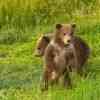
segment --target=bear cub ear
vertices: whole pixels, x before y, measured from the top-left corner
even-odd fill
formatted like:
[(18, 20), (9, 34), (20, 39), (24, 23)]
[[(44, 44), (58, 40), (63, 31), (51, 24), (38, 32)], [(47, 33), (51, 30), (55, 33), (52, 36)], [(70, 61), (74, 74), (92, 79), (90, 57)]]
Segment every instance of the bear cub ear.
[(72, 28), (76, 28), (76, 24), (74, 23), (71, 24)]
[(63, 26), (61, 24), (56, 24), (56, 29), (59, 29)]
[(50, 40), (48, 36), (43, 36), (43, 38), (46, 42), (50, 42)]

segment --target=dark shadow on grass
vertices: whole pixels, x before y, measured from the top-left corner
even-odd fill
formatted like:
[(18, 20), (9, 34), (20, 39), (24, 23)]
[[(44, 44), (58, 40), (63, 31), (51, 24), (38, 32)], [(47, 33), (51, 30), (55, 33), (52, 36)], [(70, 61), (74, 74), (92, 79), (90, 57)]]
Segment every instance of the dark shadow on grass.
[(35, 86), (37, 87), (39, 85), (40, 81), (40, 73), (42, 72), (37, 71), (39, 72), (33, 73), (32, 73), (28, 76), (27, 76), (22, 79), (21, 77), (21, 79), (17, 78), (21, 76), (20, 75), (16, 78), (17, 77), (12, 77), (12, 75), (8, 75), (10, 76), (2, 79), (0, 79), (0, 89), (6, 89), (13, 88), (17, 89), (26, 88), (31, 88)]

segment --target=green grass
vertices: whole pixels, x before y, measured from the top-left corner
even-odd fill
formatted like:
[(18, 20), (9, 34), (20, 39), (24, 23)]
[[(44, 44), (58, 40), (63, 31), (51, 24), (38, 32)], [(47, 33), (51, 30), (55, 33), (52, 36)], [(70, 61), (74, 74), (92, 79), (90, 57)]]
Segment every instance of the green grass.
[[(58, 0), (44, 0), (0, 0), (0, 100), (100, 100), (100, 12), (100, 1), (98, 0)], [(84, 39), (89, 45), (91, 49), (91, 54), (89, 59), (86, 65), (88, 73), (88, 77), (84, 78), (79, 77), (76, 73), (72, 73), (71, 77), (73, 85), (73, 89), (67, 89), (62, 86), (63, 85), (59, 85), (52, 87), (50, 87), (48, 91), (44, 93), (41, 93), (40, 88), (40, 79), (42, 75), (43, 67), (42, 59), (34, 56), (35, 49), (36, 45), (36, 42), (42, 34), (49, 32), (54, 31), (56, 22), (57, 23), (67, 23), (70, 22), (75, 22), (77, 26), (76, 32), (76, 36), (77, 35)]]
[(25, 42), (29, 41), (31, 37), (32, 37), (34, 33), (35, 35), (34, 31), (38, 26), (51, 25), (55, 23), (58, 23), (67, 21), (73, 21), (76, 17), (77, 16), (81, 16), (85, 15), (89, 19), (87, 15), (97, 15), (99, 20), (100, 16), (100, 13), (99, 15), (100, 10), (99, 8), (100, 4), (99, 0), (60, 0), (58, 3), (58, 0), (21, 0), (0, 0), (0, 43), (12, 44), (16, 42)]
[[(50, 87), (48, 91), (44, 93), (41, 93), (39, 85), (40, 85), (40, 78), (42, 74), (42, 69), (43, 65), (42, 63), (42, 59), (34, 57), (34, 53), (36, 45), (36, 41), (37, 41), (40, 35), (40, 34), (34, 34), (30, 41), (26, 42), (15, 43), (11, 45), (9, 44), (1, 44), (0, 47), (0, 99), (3, 100), (100, 100), (100, 51), (100, 23), (98, 20), (94, 21), (94, 20), (90, 18), (88, 19), (84, 17), (85, 18), (76, 18), (75, 21), (77, 24), (77, 30), (76, 34), (84, 39), (88, 43), (91, 48), (91, 55), (87, 64), (86, 64), (88, 71), (88, 76), (85, 78), (81, 78), (74, 73), (70, 76), (73, 76), (71, 77), (73, 81), (73, 88), (71, 89), (67, 89), (60, 85), (54, 87)], [(38, 32), (37, 33), (50, 31), (53, 27), (47, 25), (44, 30), (44, 26), (37, 28), (36, 29), (34, 32)], [(88, 24), (87, 22), (88, 20)]]

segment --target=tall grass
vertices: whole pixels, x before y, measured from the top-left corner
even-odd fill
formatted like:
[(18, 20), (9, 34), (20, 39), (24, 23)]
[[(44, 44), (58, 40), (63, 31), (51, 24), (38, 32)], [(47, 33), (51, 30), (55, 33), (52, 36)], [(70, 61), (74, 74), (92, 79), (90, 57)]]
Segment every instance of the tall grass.
[[(17, 41), (26, 41), (31, 37), (34, 32), (35, 28), (38, 26), (49, 24), (53, 24), (59, 21), (59, 22), (71, 20), (77, 15), (85, 15), (89, 14), (91, 15), (95, 14), (99, 14), (100, 8), (99, 10), (100, 2), (99, 0), (58, 0), (60, 1), (56, 0), (0, 0), (0, 43), (13, 43)], [(7, 29), (8, 32), (1, 32), (6, 29)], [(31, 31), (30, 33), (27, 33), (27, 29)], [(11, 31), (12, 30), (14, 31)]]
[[(100, 0), (0, 0), (0, 100), (100, 100), (100, 7)], [(40, 58), (36, 58), (34, 55), (34, 51), (36, 46), (36, 42), (40, 35), (40, 33), (44, 33), (47, 32), (52, 31), (55, 24), (56, 23), (66, 23), (69, 22), (75, 22), (77, 25), (76, 35), (78, 35), (84, 39), (89, 45), (91, 49), (91, 55), (89, 59), (88, 63), (86, 66), (88, 71), (88, 75), (85, 79), (81, 78), (73, 73), (72, 72), (71, 76), (73, 87), (72, 89), (65, 89), (57, 84), (57, 87), (53, 87), (49, 89), (46, 93), (42, 93), (41, 94), (39, 85), (40, 81), (40, 77), (42, 74), (42, 70), (43, 66), (42, 61)]]

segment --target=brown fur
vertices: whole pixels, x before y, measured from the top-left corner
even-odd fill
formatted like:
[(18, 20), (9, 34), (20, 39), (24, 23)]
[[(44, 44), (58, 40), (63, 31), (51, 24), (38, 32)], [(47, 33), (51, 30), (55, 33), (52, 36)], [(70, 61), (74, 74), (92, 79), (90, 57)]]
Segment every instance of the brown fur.
[(36, 54), (35, 55), (39, 57), (43, 56), (46, 48), (48, 44), (49, 44), (52, 37), (53, 37), (53, 33), (48, 33), (48, 35), (45, 35), (41, 37), (40, 38), (38, 41), (36, 49)]
[[(44, 82), (44, 89), (48, 88), (48, 81), (53, 81), (51, 80), (55, 81), (58, 80), (61, 75), (64, 75), (65, 77), (64, 82), (65, 86), (66, 84), (71, 85), (71, 83), (69, 75), (69, 71), (73, 69), (75, 69), (80, 75), (82, 72), (82, 70), (83, 66), (87, 60), (89, 55), (89, 48), (87, 44), (80, 38), (73, 35), (74, 31), (69, 29), (69, 31), (62, 29), (64, 30), (57, 30), (57, 31), (54, 38), (53, 37), (54, 43), (54, 45), (52, 45), (48, 43), (47, 44), (48, 45), (46, 49), (46, 45), (45, 46), (46, 52), (44, 49), (45, 53), (44, 55), (43, 53), (45, 60), (45, 64), (43, 80)], [(71, 36), (71, 39), (70, 44), (74, 45), (73, 46), (74, 47), (70, 48), (71, 46), (65, 47), (65, 45), (62, 40), (59, 39), (63, 39), (64, 36), (61, 37), (63, 38), (60, 38), (62, 33), (66, 33), (65, 32)], [(60, 50), (58, 49), (55, 44), (59, 44), (57, 45), (62, 49)], [(61, 27), (59, 24), (57, 27), (57, 29)], [(53, 73), (55, 75), (52, 80)], [(56, 64), (55, 62), (54, 58), (55, 60), (56, 58)], [(61, 56), (56, 56), (56, 55), (60, 55)]]
[[(84, 65), (87, 60), (89, 55), (89, 51), (90, 51), (88, 46), (85, 42), (85, 41), (81, 39), (81, 38), (77, 36), (73, 36), (72, 40), (72, 44), (73, 44), (76, 50), (78, 59), (78, 62), (81, 67)], [(37, 52), (36, 56), (40, 56), (39, 57), (43, 56), (46, 48), (50, 42), (51, 40), (51, 36), (47, 36), (49, 35), (41, 37), (40, 41), (38, 43), (37, 48)], [(47, 41), (48, 38), (49, 41)]]
[[(67, 75), (65, 75), (68, 81), (65, 81), (69, 84), (67, 85), (71, 85), (71, 83), (67, 68), (70, 51), (73, 55), (73, 49), (67, 50), (66, 50), (67, 48), (65, 47), (67, 42), (64, 41), (64, 39), (67, 35), (67, 37), (72, 36), (72, 31), (73, 27), (72, 26), (68, 24), (69, 25), (64, 25), (64, 26), (66, 30), (62, 29), (63, 27), (59, 25), (61, 24), (57, 24), (56, 26), (56, 30), (57, 29), (53, 38), (49, 44), (48, 45), (45, 51), (44, 56), (45, 65), (44, 70), (43, 80), (44, 84), (43, 89), (44, 90), (48, 88), (48, 84), (53, 81), (56, 80), (58, 80), (60, 76), (64, 74), (64, 73)], [(52, 78), (54, 72), (55, 74), (54, 78), (53, 76)], [(68, 54), (67, 52), (68, 50)]]

